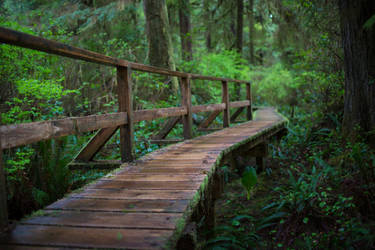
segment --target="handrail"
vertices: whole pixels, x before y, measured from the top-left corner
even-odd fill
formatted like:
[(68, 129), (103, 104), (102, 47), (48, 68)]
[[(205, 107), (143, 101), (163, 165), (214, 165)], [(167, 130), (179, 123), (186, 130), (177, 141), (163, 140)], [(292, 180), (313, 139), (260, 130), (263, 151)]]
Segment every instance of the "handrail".
[[(80, 117), (73, 117), (57, 120), (8, 125), (0, 126), (0, 232), (7, 230), (8, 220), (5, 187), (3, 168), (1, 157), (2, 149), (15, 147), (53, 138), (97, 130), (99, 130), (74, 159), (78, 161), (90, 161), (113, 135), (118, 128), (120, 128), (120, 152), (122, 161), (134, 161), (134, 123), (145, 120), (151, 120), (164, 117), (180, 117), (183, 125), (183, 139), (192, 139), (192, 113), (212, 111), (211, 115), (203, 122), (208, 126), (222, 110), (223, 114), (223, 127), (230, 127), (230, 108), (247, 109), (246, 116), (248, 120), (252, 120), (251, 93), (251, 84), (247, 81), (194, 74), (170, 70), (132, 62), (115, 58), (91, 51), (5, 28), (0, 26), (0, 42), (76, 59), (109, 66), (116, 67), (117, 73), (118, 112), (113, 114), (95, 115)], [(176, 77), (180, 77), (181, 107), (175, 107), (159, 109), (140, 110), (134, 111), (132, 105), (132, 70), (147, 72)], [(193, 79), (216, 81), (221, 81), (222, 87), (222, 99), (220, 104), (214, 104), (192, 106), (191, 83)], [(246, 101), (229, 102), (229, 95), (228, 82), (241, 83), (246, 84)], [(173, 127), (179, 119), (173, 119), (163, 130), (164, 138)], [(233, 115), (238, 116), (239, 110)]]
[(165, 75), (195, 79), (218, 81), (223, 81), (239, 83), (250, 83), (247, 81), (239, 80), (219, 77), (207, 76), (176, 71), (166, 69), (128, 61), (127, 60), (119, 59), (108, 56), (95, 52), (75, 47), (69, 45), (32, 35), (17, 31), (2, 27), (0, 27), (0, 42), (36, 50), (67, 57), (104, 65), (116, 67), (129, 67), (134, 70)]

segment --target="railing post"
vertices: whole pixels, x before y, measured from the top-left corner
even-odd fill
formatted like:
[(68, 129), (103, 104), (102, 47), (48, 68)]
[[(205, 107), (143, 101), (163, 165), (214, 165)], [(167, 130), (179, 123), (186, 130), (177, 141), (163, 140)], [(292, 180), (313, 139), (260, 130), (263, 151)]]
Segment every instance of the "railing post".
[(226, 81), (222, 81), (222, 103), (225, 103), (225, 108), (223, 111), (223, 127), (229, 127), (230, 121), (230, 107), (228, 86), (228, 82)]
[(8, 221), (7, 202), (6, 188), (5, 179), (4, 166), (3, 164), (2, 157), (1, 138), (0, 139), (0, 234), (8, 230)]
[(119, 112), (127, 112), (127, 124), (120, 126), (120, 143), (121, 161), (126, 162), (133, 161), (135, 157), (134, 154), (134, 144), (133, 121), (132, 94), (131, 71), (131, 67), (123, 67), (119, 66), (117, 69), (117, 80)]
[(252, 106), (251, 89), (251, 83), (246, 83), (246, 99), (250, 101), (249, 106), (247, 106), (246, 118), (249, 120), (252, 120)]
[(187, 114), (182, 117), (183, 129), (183, 133), (184, 139), (191, 139), (192, 137), (192, 115), (191, 108), (192, 110), (191, 95), (191, 91), (190, 80), (191, 80), (190, 76), (188, 77), (183, 77), (181, 78), (181, 82), (180, 89), (181, 87), (182, 106), (185, 106), (187, 109)]

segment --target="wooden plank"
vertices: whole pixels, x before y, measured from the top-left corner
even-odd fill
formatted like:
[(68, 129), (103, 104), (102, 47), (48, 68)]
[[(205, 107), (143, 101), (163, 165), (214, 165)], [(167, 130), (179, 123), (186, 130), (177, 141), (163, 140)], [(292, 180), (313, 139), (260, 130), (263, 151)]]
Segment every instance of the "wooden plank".
[(192, 113), (207, 112), (217, 111), (220, 110), (220, 111), (225, 109), (225, 103), (221, 103), (219, 104), (215, 104), (201, 105), (193, 106), (192, 109)]
[(162, 128), (156, 135), (152, 136), (152, 140), (158, 140), (166, 138), (167, 136), (170, 132), (177, 124), (177, 123), (181, 121), (181, 117), (170, 117), (162, 126)]
[(143, 173), (162, 174), (172, 173), (189, 174), (206, 174), (210, 171), (210, 167), (193, 168), (189, 167), (156, 167), (154, 168), (146, 168), (132, 169), (131, 172), (138, 173), (142, 172)]
[(191, 93), (190, 78), (181, 78), (181, 82), (180, 86), (181, 90), (181, 101), (182, 106), (186, 108), (187, 114), (182, 117), (183, 129), (183, 135), (184, 139), (191, 139), (192, 137), (192, 111), (191, 113), (192, 108), (191, 97)]
[(237, 117), (241, 114), (244, 109), (244, 107), (241, 107), (239, 108), (235, 111), (230, 118), (231, 123), (232, 122), (235, 122)]
[[(0, 139), (0, 234), (8, 230), (8, 213), (7, 202), (6, 183), (4, 170), (4, 166), (2, 156), (3, 151), (1, 147), (1, 137)], [(0, 118), (0, 125), (1, 123), (1, 116)]]
[(118, 174), (112, 177), (106, 178), (107, 177), (102, 178), (102, 180), (131, 181), (150, 181), (154, 182), (158, 181), (162, 182), (169, 181), (177, 182), (178, 181), (192, 181), (190, 182), (202, 181), (205, 177), (205, 175), (194, 174), (188, 175), (180, 175), (175, 173), (171, 174), (170, 173), (164, 174), (155, 174), (139, 173), (135, 173), (123, 172), (123, 174)]
[(76, 194), (72, 194), (71, 197), (80, 198), (91, 198), (114, 199), (124, 199), (128, 200), (131, 199), (135, 200), (139, 200), (148, 199), (146, 200), (155, 199), (172, 199), (177, 200), (181, 199), (183, 200), (190, 199), (194, 196), (195, 192), (190, 190), (126, 190), (126, 189), (114, 192), (113, 190), (101, 189), (86, 189), (81, 192)]
[(211, 114), (200, 124), (199, 129), (203, 128), (207, 128), (215, 119), (221, 112), (222, 111), (219, 110), (211, 112)]
[(173, 107), (169, 108), (152, 109), (146, 110), (138, 110), (134, 112), (134, 117), (133, 122), (137, 122), (145, 120), (154, 120), (159, 118), (170, 117), (182, 116), (187, 114), (187, 108), (185, 107)]
[(180, 213), (148, 213), (130, 212), (125, 209), (120, 212), (98, 212), (76, 211), (54, 211), (52, 210), (43, 212), (43, 216), (34, 217), (20, 222), (23, 225), (39, 225), (60, 226), (64, 226), (92, 228), (98, 227), (103, 228), (132, 229), (167, 229), (171, 230), (175, 228), (175, 222), (183, 215)]
[(8, 125), (4, 125), (0, 127), (0, 135), (2, 139), (2, 143), (1, 145), (2, 149), (15, 147), (40, 141), (74, 134), (78, 135), (82, 133), (97, 130), (97, 129), (113, 127), (127, 123), (127, 114), (123, 112), (119, 113), (87, 116), (83, 117), (74, 117), (57, 120)]
[(201, 184), (200, 181), (163, 181), (165, 182), (157, 181), (124, 181), (116, 179), (105, 181), (99, 181), (95, 183), (88, 186), (89, 188), (102, 189), (131, 189), (146, 190), (150, 189), (157, 190), (174, 190), (178, 189), (183, 190), (197, 190)]
[[(2, 245), (0, 242), (0, 249), (5, 250), (40, 250), (38, 249), (47, 250), (60, 250), (62, 249), (57, 247), (39, 246), (31, 246), (13, 245)], [(75, 249), (79, 249), (81, 248), (77, 248)]]
[(165, 145), (168, 144), (178, 143), (184, 141), (181, 139), (162, 139), (160, 140), (150, 140), (150, 143), (153, 144)]
[(230, 102), (230, 108), (235, 108), (246, 107), (250, 105), (250, 102), (247, 100), (243, 101)]
[(104, 128), (99, 130), (88, 142), (81, 150), (77, 155), (74, 160), (75, 161), (87, 162), (92, 160), (95, 156), (102, 148), (115, 133), (117, 131), (118, 127), (110, 127), (108, 128)]
[(117, 88), (118, 94), (119, 112), (127, 112), (127, 119), (128, 123), (120, 126), (120, 148), (121, 160), (124, 162), (129, 161), (133, 161), (135, 157), (134, 154), (134, 138), (133, 123), (134, 121), (132, 103), (132, 93), (131, 70), (129, 67), (117, 67)]
[(230, 123), (230, 114), (229, 99), (228, 82), (226, 81), (222, 81), (222, 102), (226, 105), (224, 110), (223, 111), (223, 126), (224, 128), (229, 127)]
[(78, 48), (54, 41), (35, 36), (5, 28), (0, 27), (0, 42), (18, 46), (41, 51), (48, 53), (86, 61), (116, 67), (130, 67), (135, 70), (165, 75), (172, 76), (196, 79), (219, 81), (225, 81), (239, 83), (248, 83), (247, 81), (200, 75), (170, 70), (132, 62), (107, 56), (91, 51)]
[(248, 83), (246, 85), (246, 98), (249, 102), (249, 106), (247, 107), (246, 116), (248, 120), (252, 120), (252, 104), (251, 89), (251, 85), (252, 84)]
[(109, 249), (116, 248), (123, 249), (125, 245), (129, 249), (150, 249), (161, 248), (165, 243), (166, 239), (172, 235), (173, 230), (156, 230), (134, 229), (116, 229), (94, 228), (69, 227), (49, 226), (19, 225), (5, 238), (0, 239), (0, 243), (27, 245), (31, 245), (55, 247), (86, 248), (105, 248)]
[(182, 213), (187, 207), (189, 200), (176, 200), (154, 199), (149, 200), (145, 199), (141, 200), (133, 200), (135, 199), (128, 200), (124, 199), (120, 200), (83, 198), (65, 198), (54, 203), (47, 207), (48, 210), (68, 210), (91, 211), (121, 212), (125, 210), (129, 212), (147, 212), (170, 213)]

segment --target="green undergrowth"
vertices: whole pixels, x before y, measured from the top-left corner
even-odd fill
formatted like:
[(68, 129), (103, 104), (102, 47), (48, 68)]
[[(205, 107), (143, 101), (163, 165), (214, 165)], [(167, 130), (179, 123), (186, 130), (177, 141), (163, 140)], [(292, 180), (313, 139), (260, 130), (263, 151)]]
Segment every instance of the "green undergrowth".
[(202, 244), (202, 248), (207, 249), (359, 249), (373, 249), (375, 245), (374, 231), (375, 227), (375, 199), (374, 192), (375, 174), (374, 170), (375, 162), (375, 152), (358, 138), (356, 142), (349, 142), (341, 133), (341, 128), (335, 116), (331, 114), (312, 122), (314, 116), (305, 114), (293, 118), (290, 123), (288, 135), (283, 138), (280, 143), (274, 142), (270, 144), (271, 152), (266, 164), (267, 168), (257, 178), (256, 184), (252, 187), (243, 188), (243, 176), (230, 172), (223, 196), (216, 203), (216, 219), (217, 225), (210, 233), (214, 235)]

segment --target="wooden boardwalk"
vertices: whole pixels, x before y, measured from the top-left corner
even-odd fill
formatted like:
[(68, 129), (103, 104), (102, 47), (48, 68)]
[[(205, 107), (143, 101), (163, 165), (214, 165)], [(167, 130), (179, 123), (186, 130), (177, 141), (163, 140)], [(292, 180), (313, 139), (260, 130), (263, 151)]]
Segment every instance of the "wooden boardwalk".
[(177, 240), (181, 234), (185, 225), (190, 219), (196, 208), (201, 201), (210, 179), (220, 167), (223, 157), (244, 146), (253, 147), (279, 132), (285, 128), (286, 121), (271, 108), (264, 108), (257, 111), (256, 119), (245, 123), (177, 144), (173, 145), (150, 154), (132, 164), (123, 164), (120, 169), (72, 194), (67, 197), (52, 204), (37, 215), (22, 221), (7, 235), (0, 239), (0, 249), (39, 249), (74, 248), (153, 249), (174, 248)]

